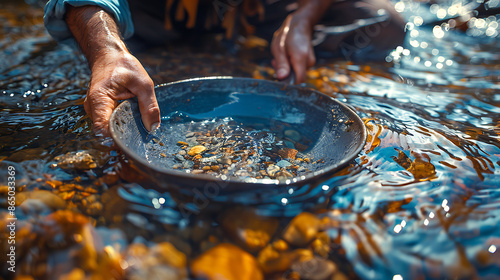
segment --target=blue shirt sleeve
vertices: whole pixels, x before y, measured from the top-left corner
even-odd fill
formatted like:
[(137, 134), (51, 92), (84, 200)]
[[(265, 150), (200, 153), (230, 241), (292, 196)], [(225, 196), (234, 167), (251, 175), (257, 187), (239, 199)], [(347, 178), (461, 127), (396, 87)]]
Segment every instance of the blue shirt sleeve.
[(55, 39), (59, 41), (73, 37), (71, 32), (64, 19), (66, 11), (67, 5), (76, 7), (88, 5), (92, 5), (101, 7), (104, 10), (114, 16), (116, 22), (121, 32), (121, 35), (126, 39), (132, 36), (134, 32), (133, 22), (127, 0), (51, 0), (47, 2), (44, 11), (44, 23), (49, 34)]

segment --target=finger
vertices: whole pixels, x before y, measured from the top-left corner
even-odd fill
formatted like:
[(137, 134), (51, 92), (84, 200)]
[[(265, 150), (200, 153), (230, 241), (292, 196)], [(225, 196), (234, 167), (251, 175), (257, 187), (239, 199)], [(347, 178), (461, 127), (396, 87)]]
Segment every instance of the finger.
[(89, 95), (88, 109), (89, 107), (91, 119), (93, 120), (94, 130), (95, 132), (104, 136), (109, 136), (109, 120), (112, 113), (114, 109), (117, 105), (117, 101), (114, 100), (106, 95)]
[[(277, 78), (281, 80), (287, 78), (290, 72), (290, 66), (288, 58), (288, 54), (287, 54), (284, 46), (280, 43), (285, 40), (282, 40), (282, 39), (278, 37), (274, 40), (273, 38), (273, 43), (271, 47), (271, 52), (273, 56), (274, 60), (273, 67), (274, 67), (276, 72)], [(280, 35), (278, 36), (282, 36), (284, 35)]]
[(291, 57), (291, 63), (296, 77), (296, 81), (294, 81), (298, 84), (305, 82), (306, 70), (306, 68), (308, 56), (304, 54), (296, 54)]
[(142, 83), (132, 86), (130, 89), (133, 94), (137, 96), (138, 100), (141, 117), (144, 127), (149, 131), (156, 129), (159, 125), (161, 120), (160, 115), (159, 105), (158, 105), (154, 90), (154, 85), (151, 79), (148, 76), (148, 79)]
[(310, 68), (314, 66), (316, 62), (315, 53), (314, 54), (314, 50), (312, 47), (310, 48), (309, 49), (308, 59), (307, 68)]

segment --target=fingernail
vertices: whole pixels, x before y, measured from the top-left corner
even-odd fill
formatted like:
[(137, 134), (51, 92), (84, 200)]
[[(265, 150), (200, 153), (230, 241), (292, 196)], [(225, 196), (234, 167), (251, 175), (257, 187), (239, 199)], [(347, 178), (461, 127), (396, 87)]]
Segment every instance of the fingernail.
[(278, 70), (277, 75), (279, 78), (286, 77), (287, 73), (286, 69), (282, 68)]
[(150, 132), (154, 132), (155, 130), (159, 128), (160, 124), (159, 122), (155, 122), (157, 123), (153, 123), (151, 126)]

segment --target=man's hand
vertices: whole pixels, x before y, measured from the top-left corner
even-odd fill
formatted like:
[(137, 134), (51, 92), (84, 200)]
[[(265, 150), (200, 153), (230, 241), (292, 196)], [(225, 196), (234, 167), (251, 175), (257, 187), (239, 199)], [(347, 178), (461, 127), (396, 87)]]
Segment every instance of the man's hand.
[(277, 79), (282, 80), (288, 77), (293, 69), (295, 74), (297, 83), (301, 83), (305, 81), (306, 73), (307, 68), (314, 66), (315, 62), (315, 57), (313, 47), (311, 43), (312, 30), (307, 21), (301, 20), (300, 16), (292, 15), (288, 16), (280, 28), (275, 32), (271, 46), (271, 51), (274, 58), (272, 62), (273, 66), (276, 70)]
[(305, 81), (306, 75), (306, 70), (314, 65), (316, 61), (313, 48), (311, 41), (312, 37), (313, 27), (321, 18), (329, 6), (331, 1), (313, 0), (303, 0), (299, 2), (299, 8), (287, 17), (280, 28), (275, 33), (271, 45), (271, 50), (273, 57), (273, 66), (276, 70), (277, 78), (281, 80), (287, 78), (293, 68), (296, 76), (296, 83), (301, 83)]
[(123, 100), (137, 96), (141, 115), (142, 121), (146, 129), (151, 130), (160, 123), (160, 114), (154, 91), (154, 86), (153, 82), (138, 60), (128, 52), (118, 52), (110, 51), (105, 57), (95, 61), (93, 65), (91, 78), (84, 104), (85, 110), (93, 121), (95, 130), (105, 134), (108, 130), (108, 125), (109, 119), (113, 110), (117, 105), (119, 100)]
[(154, 92), (154, 85), (150, 77), (137, 59), (129, 53), (120, 35), (114, 19), (107, 13), (97, 6), (84, 6), (82, 7), (70, 7), (67, 16), (66, 21), (88, 61), (91, 71), (91, 78), (84, 104), (85, 109), (93, 121), (95, 130), (104, 135), (108, 135), (109, 119), (113, 110), (117, 105), (119, 100), (127, 99), (136, 96), (138, 100), (142, 121), (146, 129), (150, 130), (155, 129), (160, 122), (160, 113)]

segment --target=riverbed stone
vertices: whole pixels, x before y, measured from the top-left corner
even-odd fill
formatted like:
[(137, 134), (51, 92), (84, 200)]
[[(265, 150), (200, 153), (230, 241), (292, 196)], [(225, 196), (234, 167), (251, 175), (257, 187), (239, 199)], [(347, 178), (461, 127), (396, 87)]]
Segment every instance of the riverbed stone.
[(34, 190), (32, 191), (28, 191), (18, 192), (16, 195), (16, 204), (26, 213), (36, 211), (36, 210), (41, 211), (40, 207), (44, 207), (35, 202), (37, 201), (48, 208), (53, 211), (66, 208), (66, 202), (57, 195), (50, 191), (44, 190)]
[(211, 280), (225, 279), (226, 280), (264, 280), (262, 272), (255, 258), (249, 253), (234, 245), (227, 243), (222, 243), (205, 252), (193, 261), (190, 266), (193, 276), (204, 279)]
[(295, 159), (298, 152), (298, 151), (292, 148), (283, 148), (279, 150), (278, 153), (282, 158), (287, 159)]
[(83, 151), (71, 152), (67, 153), (67, 154), (55, 157), (56, 162), (58, 162), (54, 165), (63, 169), (68, 169), (85, 170), (97, 168), (99, 159), (98, 160), (97, 152), (84, 150)]
[(232, 240), (251, 252), (255, 252), (265, 247), (269, 243), (271, 238), (277, 230), (279, 223), (277, 218), (258, 215), (254, 209), (239, 207), (224, 212), (221, 217), (221, 225), (224, 231), (229, 235)]
[(280, 169), (277, 165), (276, 165), (272, 164), (268, 166), (266, 170), (267, 174), (271, 177), (275, 177), (276, 173), (281, 170)]
[(188, 155), (190, 156), (194, 156), (199, 154), (203, 152), (207, 149), (206, 147), (201, 145), (198, 145), (193, 147), (189, 150)]
[(306, 246), (309, 242), (313, 240), (317, 233), (320, 225), (320, 220), (316, 215), (307, 212), (303, 212), (295, 217), (289, 224), (285, 229), (283, 233), (283, 239), (289, 243), (295, 246), (301, 247)]
[(283, 251), (277, 250), (273, 245), (269, 245), (259, 252), (257, 259), (261, 268), (262, 268), (263, 272), (267, 274), (286, 271), (290, 268), (293, 263), (298, 262), (303, 262), (312, 259), (314, 256), (312, 251), (308, 249), (296, 249), (292, 251)]
[(284, 133), (285, 137), (287, 137), (296, 142), (301, 140), (302, 136), (301, 137), (300, 133), (295, 130), (291, 129), (287, 130), (285, 130)]
[(318, 257), (314, 257), (314, 258), (302, 261), (298, 261), (293, 263), (291, 267), (293, 271), (298, 272), (302, 279), (315, 280), (325, 280), (330, 279), (333, 274), (337, 271), (337, 266), (330, 260)]

